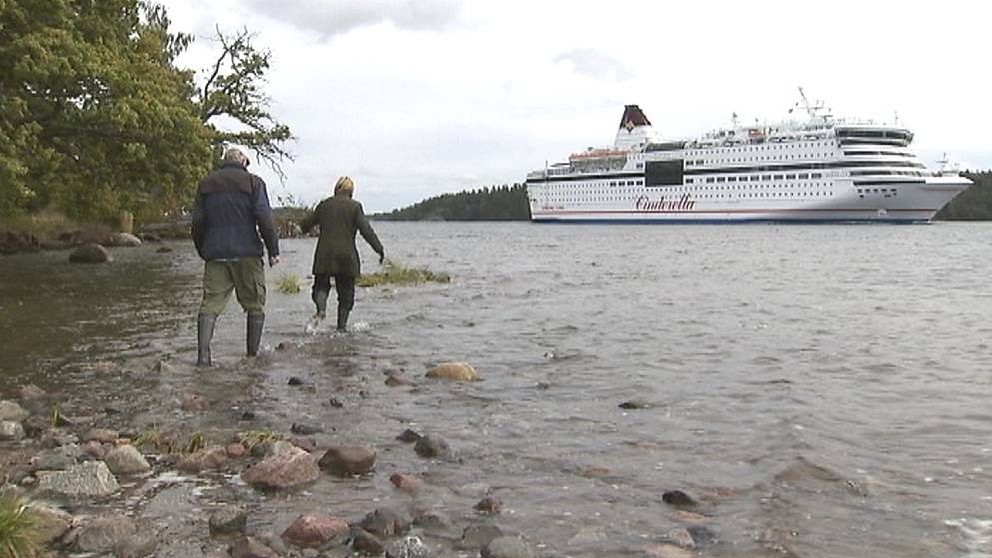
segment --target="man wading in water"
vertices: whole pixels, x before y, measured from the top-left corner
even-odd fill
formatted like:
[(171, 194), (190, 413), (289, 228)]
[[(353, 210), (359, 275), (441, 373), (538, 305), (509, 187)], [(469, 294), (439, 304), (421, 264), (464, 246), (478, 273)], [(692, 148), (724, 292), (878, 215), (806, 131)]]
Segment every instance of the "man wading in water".
[(210, 344), (218, 315), (222, 313), (232, 290), (236, 291), (236, 298), (247, 315), (246, 351), (248, 356), (257, 356), (265, 318), (264, 309), (266, 294), (262, 236), (270, 267), (279, 263), (279, 245), (265, 184), (261, 178), (247, 171), (249, 160), (239, 149), (227, 149), (224, 154), (221, 168), (207, 176), (199, 185), (192, 220), (193, 239), (199, 255), (205, 260), (203, 282), (203, 299), (199, 310), (197, 333), (198, 349), (197, 366), (211, 366)]
[(333, 196), (324, 200), (317, 205), (312, 215), (300, 225), (305, 233), (316, 225), (320, 225), (320, 233), (314, 256), (313, 268), (314, 282), (311, 295), (316, 306), (316, 319), (324, 319), (326, 312), (326, 305), (330, 289), (330, 277), (334, 277), (338, 300), (337, 317), (337, 331), (346, 331), (349, 314), (354, 305), (355, 282), (361, 271), (361, 264), (355, 244), (356, 232), (360, 232), (362, 236), (378, 255), (380, 265), (384, 259), (384, 251), (382, 245), (367, 219), (360, 203), (352, 199), (354, 188), (353, 180), (346, 176), (338, 179)]

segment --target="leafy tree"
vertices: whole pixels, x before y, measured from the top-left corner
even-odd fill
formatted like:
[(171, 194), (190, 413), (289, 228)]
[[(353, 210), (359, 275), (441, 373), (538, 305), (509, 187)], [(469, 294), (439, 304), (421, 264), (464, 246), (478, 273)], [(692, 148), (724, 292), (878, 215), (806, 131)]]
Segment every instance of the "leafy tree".
[[(218, 26), (215, 39), (222, 48), (214, 63), (208, 70), (206, 80), (195, 92), (194, 99), (198, 106), (200, 120), (209, 126), (213, 134), (212, 141), (218, 150), (225, 144), (232, 143), (250, 148), (281, 177), (285, 178), (280, 164), (286, 160), (293, 160), (292, 154), (283, 146), (293, 138), (289, 127), (277, 121), (270, 111), (270, 99), (263, 91), (265, 73), (269, 70), (271, 54), (268, 50), (259, 50), (252, 43), (255, 36), (244, 29), (233, 35), (224, 34)], [(233, 130), (222, 130), (215, 124), (218, 120), (236, 123)]]
[(164, 9), (146, 7), (137, 0), (0, 0), (0, 175), (0, 211), (5, 213), (55, 204), (73, 217), (105, 217), (126, 209), (142, 214), (178, 209), (189, 195), (190, 188), (210, 166), (210, 135), (198, 117), (191, 98), (190, 73), (177, 70), (172, 62), (186, 39), (181, 35), (170, 35)]
[(936, 214), (935, 219), (946, 220), (992, 220), (992, 171), (963, 174), (975, 182), (974, 184), (956, 197)]

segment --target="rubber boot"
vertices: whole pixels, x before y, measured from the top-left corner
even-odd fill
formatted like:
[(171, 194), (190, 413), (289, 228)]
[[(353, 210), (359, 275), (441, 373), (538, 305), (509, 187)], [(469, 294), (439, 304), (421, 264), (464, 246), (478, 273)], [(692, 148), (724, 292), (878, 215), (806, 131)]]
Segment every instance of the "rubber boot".
[(265, 317), (264, 313), (247, 314), (247, 356), (252, 357), (257, 356), (260, 343)]
[(197, 337), (198, 347), (197, 366), (205, 367), (212, 366), (210, 346), (216, 323), (217, 315), (213, 314), (199, 314), (197, 322)]
[(337, 313), (337, 331), (342, 332), (347, 331), (347, 324), (350, 312), (349, 308), (339, 305)]
[(316, 318), (323, 319), (326, 315), (326, 306), (329, 293), (328, 291), (317, 290), (313, 292), (312, 297), (316, 307)]

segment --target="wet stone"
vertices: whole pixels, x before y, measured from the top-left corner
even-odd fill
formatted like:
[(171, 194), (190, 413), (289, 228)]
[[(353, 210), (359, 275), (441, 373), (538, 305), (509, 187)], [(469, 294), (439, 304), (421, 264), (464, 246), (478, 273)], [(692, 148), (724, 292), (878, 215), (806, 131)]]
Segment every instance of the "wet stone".
[(297, 546), (311, 548), (322, 548), (332, 541), (337, 536), (349, 532), (349, 527), (347, 523), (333, 516), (318, 514), (311, 515), (301, 515), (290, 525), (282, 535), (284, 540)]
[(696, 552), (675, 546), (674, 544), (663, 544), (653, 545), (645, 549), (645, 556), (648, 558), (696, 558)]
[(28, 417), (29, 413), (17, 403), (9, 400), (0, 400), (0, 421), (7, 421), (20, 422)]
[(503, 502), (496, 498), (491, 496), (486, 496), (475, 505), (474, 509), (479, 512), (485, 514), (498, 514), (502, 512), (503, 506)]
[(310, 454), (305, 451), (288, 444), (285, 445), (290, 449), (280, 450), (276, 454), (265, 459), (242, 473), (242, 478), (250, 484), (258, 488), (279, 489), (285, 489), (311, 482), (319, 478), (320, 472), (319, 468)]
[(99, 244), (91, 243), (77, 248), (70, 253), (69, 258), (69, 263), (104, 263), (114, 261), (108, 250)]
[(28, 385), (23, 385), (18, 388), (18, 398), (24, 401), (34, 400), (43, 398), (47, 396), (46, 392), (34, 384), (26, 384)]
[(408, 536), (389, 544), (386, 549), (386, 558), (428, 558), (432, 555), (428, 546), (418, 537), (414, 536)]
[(648, 402), (643, 400), (630, 400), (619, 404), (619, 408), (630, 410), (641, 410), (651, 408), (652, 405)]
[(359, 523), (359, 527), (377, 536), (384, 537), (389, 537), (405, 533), (410, 527), (411, 521), (405, 514), (391, 508), (379, 508), (367, 516)]
[(295, 376), (293, 376), (288, 379), (288, 382), (287, 382), (289, 386), (301, 386), (305, 384), (304, 380), (302, 378)]
[(691, 507), (696, 505), (696, 501), (687, 494), (680, 490), (671, 490), (663, 493), (662, 497), (662, 501), (670, 505), (677, 507)]
[(28, 512), (37, 527), (37, 532), (38, 542), (44, 545), (57, 540), (70, 530), (75, 521), (71, 515), (59, 509), (38, 504), (33, 504), (28, 508)]
[(422, 436), (418, 433), (410, 429), (405, 429), (396, 439), (399, 441), (406, 443), (414, 443), (420, 440)]
[(182, 400), (181, 407), (184, 411), (191, 412), (198, 412), (206, 410), (209, 406), (209, 401), (197, 394), (185, 394)]
[(427, 458), (431, 458), (446, 457), (450, 455), (450, 447), (446, 441), (440, 437), (427, 435), (429, 436), (424, 436), (417, 440), (414, 449), (419, 456)]
[(434, 379), (440, 379), (456, 381), (475, 381), (479, 379), (478, 375), (472, 366), (464, 362), (448, 362), (439, 364), (426, 372), (426, 377)]
[(116, 474), (138, 474), (145, 473), (151, 470), (151, 466), (142, 454), (134, 446), (128, 445), (122, 445), (114, 448), (105, 455), (104, 460), (112, 472)]
[(311, 424), (301, 423), (296, 423), (294, 422), (291, 426), (290, 431), (295, 434), (307, 436), (323, 432), (323, 428), (319, 426)]
[(490, 523), (484, 523), (482, 524), (470, 525), (464, 529), (461, 538), (457, 544), (457, 548), (466, 550), (477, 549), (481, 549), (497, 538), (501, 537), (505, 535), (499, 527)]
[(678, 547), (688, 549), (694, 549), (696, 545), (695, 541), (687, 529), (679, 527), (670, 531), (666, 536), (667, 539)]
[(230, 546), (230, 554), (231, 558), (279, 558), (279, 555), (272, 549), (257, 539), (250, 537), (242, 537)]
[(333, 474), (340, 475), (356, 475), (368, 473), (374, 468), (377, 453), (372, 448), (360, 446), (340, 446), (329, 448), (319, 462), (320, 468)]
[(0, 421), (0, 440), (6, 440), (8, 441), (19, 440), (25, 437), (25, 430), (20, 422), (6, 420), (4, 421)]
[(83, 552), (107, 552), (122, 544), (132, 535), (138, 532), (138, 527), (132, 518), (121, 515), (101, 517), (93, 519), (81, 527), (76, 540), (76, 548)]
[(71, 467), (65, 471), (47, 472), (39, 473), (38, 492), (66, 497), (96, 497), (107, 496), (115, 493), (121, 489), (114, 476), (105, 463), (101, 461), (89, 461)]
[(416, 492), (423, 484), (421, 480), (413, 475), (398, 473), (394, 473), (389, 479), (395, 488), (410, 493)]
[(119, 438), (119, 433), (115, 430), (96, 428), (92, 428), (85, 433), (82, 437), (83, 442), (96, 441), (102, 443), (112, 443)]
[(213, 512), (208, 520), (210, 534), (230, 534), (243, 533), (246, 527), (247, 519), (247, 511), (241, 508), (230, 506)]
[(43, 451), (32, 459), (31, 466), (33, 471), (46, 470), (52, 471), (57, 470), (64, 470), (76, 464), (81, 456), (82, 452), (81, 447), (71, 444), (52, 449)]
[(23, 421), (22, 425), (26, 435), (31, 438), (37, 438), (41, 436), (51, 428), (51, 422), (43, 416), (39, 415), (32, 415)]
[(519, 537), (515, 536), (503, 536), (493, 540), (483, 548), (480, 554), (481, 558), (534, 558), (535, 555), (527, 543)]
[(376, 556), (381, 555), (385, 549), (382, 541), (370, 533), (358, 527), (354, 527), (351, 532), (352, 540), (352, 548), (357, 551), (363, 553)]

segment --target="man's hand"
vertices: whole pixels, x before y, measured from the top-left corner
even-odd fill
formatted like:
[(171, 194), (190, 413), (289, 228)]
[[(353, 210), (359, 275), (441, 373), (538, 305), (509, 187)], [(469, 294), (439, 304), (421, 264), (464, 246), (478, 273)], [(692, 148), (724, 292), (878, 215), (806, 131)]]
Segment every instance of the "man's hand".
[(270, 267), (274, 267), (276, 265), (280, 262), (280, 259), (278, 255), (274, 256), (269, 256), (269, 263)]
[(384, 261), (384, 252), (383, 252), (379, 254), (379, 264), (382, 265)]

